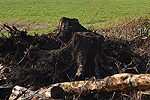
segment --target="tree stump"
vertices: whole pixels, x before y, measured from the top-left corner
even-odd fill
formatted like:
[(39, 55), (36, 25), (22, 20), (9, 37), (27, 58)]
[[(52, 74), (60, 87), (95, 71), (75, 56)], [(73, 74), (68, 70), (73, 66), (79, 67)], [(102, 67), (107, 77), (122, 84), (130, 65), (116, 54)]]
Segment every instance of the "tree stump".
[[(87, 77), (97, 76), (95, 72), (95, 59), (101, 49), (103, 39), (105, 39), (100, 35), (95, 33), (89, 32), (76, 32), (72, 38), (71, 37), (70, 43), (66, 46), (57, 50), (52, 50), (48, 52), (46, 51), (40, 50), (35, 52), (35, 53), (40, 54), (44, 54), (44, 56), (39, 55), (41, 56), (40, 57), (37, 62), (39, 63), (35, 66), (39, 66), (46, 65), (48, 66), (46, 67), (53, 66), (53, 70), (54, 68), (59, 76), (59, 74), (61, 75), (59, 77), (65, 76), (64, 81), (71, 81), (68, 79), (68, 75), (71, 79), (73, 79), (74, 81), (75, 77), (79, 77), (76, 79), (84, 79)], [(54, 78), (58, 79), (57, 77)], [(57, 67), (56, 65), (57, 63)], [(57, 72), (58, 71), (60, 72)]]
[(61, 40), (66, 43), (72, 38), (74, 33), (77, 32), (90, 32), (90, 31), (83, 27), (78, 21), (78, 19), (72, 18), (74, 19), (65, 18), (67, 17), (63, 17), (60, 19), (59, 26), (56, 30), (55, 29), (53, 33), (56, 33), (52, 35), (54, 37)]

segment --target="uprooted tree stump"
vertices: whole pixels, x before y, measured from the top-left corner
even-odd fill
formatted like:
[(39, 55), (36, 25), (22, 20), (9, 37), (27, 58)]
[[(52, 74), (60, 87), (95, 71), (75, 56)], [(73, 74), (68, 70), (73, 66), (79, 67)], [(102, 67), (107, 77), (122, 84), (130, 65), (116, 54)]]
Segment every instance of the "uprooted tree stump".
[[(14, 27), (12, 28), (6, 25), (2, 28), (8, 28), (11, 35), (8, 39), (7, 37), (0, 38), (0, 62), (3, 66), (9, 70), (7, 72), (1, 73), (3, 78), (4, 77), (8, 78), (5, 81), (10, 84), (23, 86), (29, 88), (32, 90), (36, 90), (44, 86), (47, 86), (53, 83), (60, 82), (79, 80), (84, 80), (85, 78), (89, 78), (93, 76), (97, 78), (103, 78), (109, 75), (112, 75), (118, 72), (117, 68), (110, 62), (104, 54), (102, 46), (103, 46), (104, 38), (103, 36), (94, 32), (90, 31), (86, 29), (79, 23), (77, 19), (71, 19), (63, 17), (60, 21), (59, 27), (52, 33), (44, 35), (39, 36), (36, 33), (35, 36), (29, 36), (26, 31), (20, 31)], [(108, 65), (111, 64), (111, 70), (102, 65)]]
[[(86, 77), (97, 76), (97, 74), (95, 71), (96, 64), (95, 63), (96, 56), (97, 56), (99, 52), (103, 52), (101, 50), (102, 41), (103, 37), (100, 35), (89, 32), (76, 32), (78, 33), (74, 33), (74, 35), (71, 40), (71, 41), (68, 45), (61, 48), (57, 50), (50, 51), (46, 50), (34, 50), (30, 52), (35, 55), (38, 54), (39, 58), (37, 62), (37, 67), (40, 67), (46, 64), (47, 68), (52, 65), (53, 69), (57, 70), (57, 73), (55, 74), (59, 75), (60, 74), (59, 78), (57, 77), (52, 78), (55, 80), (58, 80), (69, 81), (69, 77), (74, 80), (76, 76), (77, 77), (80, 79), (84, 79)], [(66, 77), (62, 79), (61, 78), (61, 77)], [(41, 55), (45, 54), (44, 55), (44, 56)]]

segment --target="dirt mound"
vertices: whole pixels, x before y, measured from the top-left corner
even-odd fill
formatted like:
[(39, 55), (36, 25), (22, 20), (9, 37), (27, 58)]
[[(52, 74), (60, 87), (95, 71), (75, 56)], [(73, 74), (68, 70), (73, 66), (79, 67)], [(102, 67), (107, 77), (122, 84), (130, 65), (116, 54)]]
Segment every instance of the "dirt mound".
[(37, 34), (34, 36), (27, 35), (27, 31), (20, 31), (14, 27), (12, 28), (6, 25), (3, 26), (8, 29), (11, 35), (9, 38), (5, 37), (0, 37), (0, 63), (2, 67), (0, 68), (1, 72), (1, 79), (5, 81), (1, 84), (7, 83), (8, 84), (18, 85), (35, 90), (48, 85), (59, 82), (79, 80), (85, 80), (85, 78), (91, 78), (93, 75), (97, 78), (103, 78), (109, 75), (112, 75), (116, 73), (122, 73), (126, 72), (131, 73), (149, 73), (149, 58), (150, 38), (137, 37), (131, 41), (127, 41), (126, 39), (120, 38), (114, 36), (110, 37), (104, 37), (101, 35), (86, 29), (80, 24), (77, 19), (71, 19), (63, 17), (60, 21), (59, 26), (53, 33), (45, 34), (40, 36)]

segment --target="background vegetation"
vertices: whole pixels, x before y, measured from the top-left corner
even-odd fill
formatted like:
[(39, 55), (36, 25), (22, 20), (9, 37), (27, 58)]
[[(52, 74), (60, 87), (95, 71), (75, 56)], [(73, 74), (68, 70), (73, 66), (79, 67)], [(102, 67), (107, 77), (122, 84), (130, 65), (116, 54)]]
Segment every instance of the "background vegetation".
[(150, 0), (0, 0), (0, 21), (1, 27), (5, 22), (9, 25), (14, 25), (23, 29), (25, 29), (31, 33), (35, 32), (38, 33), (47, 33), (51, 32), (58, 27), (59, 21), (61, 17), (77, 18), (82, 25), (88, 29), (93, 30), (91, 29), (98, 30), (102, 28), (108, 28), (113, 26), (124, 21), (129, 21), (134, 19), (132, 18), (138, 19), (139, 17), (150, 18)]

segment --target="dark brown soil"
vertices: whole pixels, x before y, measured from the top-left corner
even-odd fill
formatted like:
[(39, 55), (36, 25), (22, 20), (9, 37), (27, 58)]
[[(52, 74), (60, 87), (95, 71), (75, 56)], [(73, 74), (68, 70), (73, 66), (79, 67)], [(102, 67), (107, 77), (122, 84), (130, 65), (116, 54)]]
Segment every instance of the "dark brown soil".
[[(9, 84), (22, 86), (28, 88), (32, 90), (36, 90), (42, 87), (47, 86), (54, 83), (68, 81), (81, 80), (85, 80), (85, 78), (91, 78), (93, 75), (97, 78), (103, 78), (109, 75), (112, 75), (116, 73), (133, 73), (137, 74), (144, 73), (150, 73), (149, 69), (150, 65), (150, 37), (138, 36), (129, 40), (113, 36), (109, 36), (104, 37), (101, 35), (86, 29), (81, 25), (79, 23), (77, 19), (62, 18), (60, 21), (59, 27), (52, 33), (40, 35), (36, 34), (33, 36), (27, 35), (27, 31), (20, 31), (13, 27), (12, 28), (4, 24), (4, 29), (8, 29), (11, 36), (8, 38), (4, 36), (0, 38), (0, 66), (4, 66), (0, 70), (0, 79), (4, 81), (0, 81), (0, 85)], [(106, 99), (109, 99), (114, 94), (101, 94), (96, 96)], [(4, 95), (9, 95), (4, 93), (3, 95), (0, 95), (0, 98), (4, 98)], [(115, 98), (120, 98), (120, 94), (118, 93)], [(81, 99), (87, 100), (87, 96)], [(88, 99), (93, 99), (93, 95), (92, 97), (88, 97)], [(94, 69), (98, 67), (98, 72)]]

